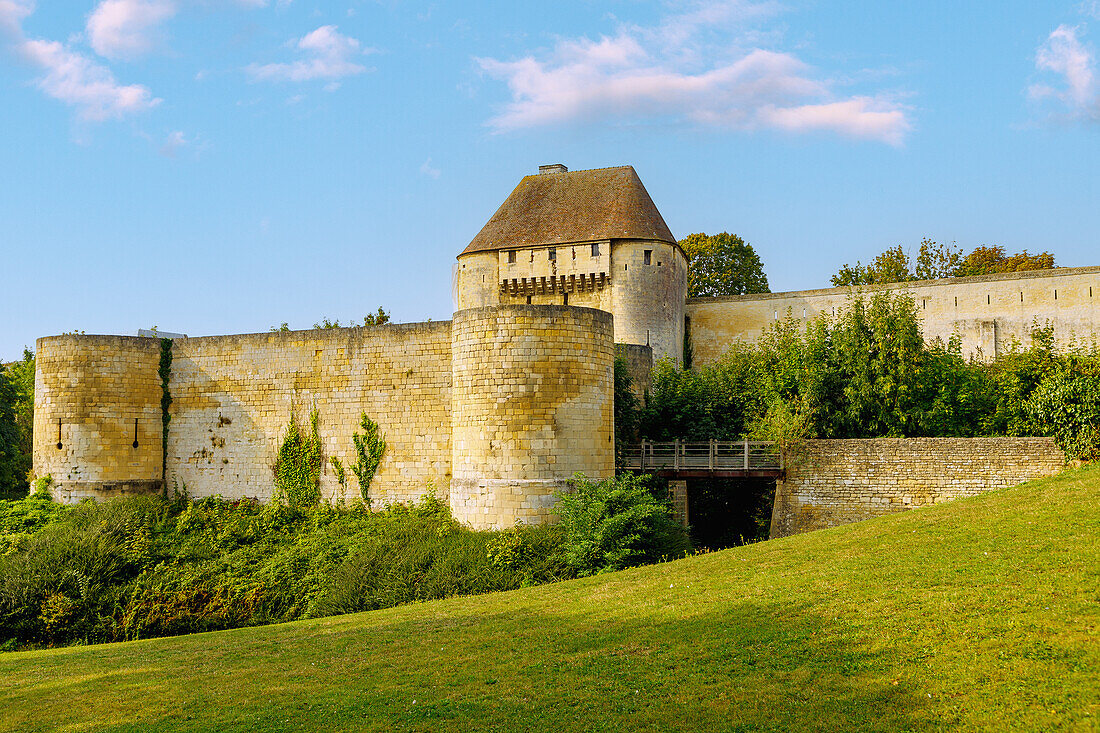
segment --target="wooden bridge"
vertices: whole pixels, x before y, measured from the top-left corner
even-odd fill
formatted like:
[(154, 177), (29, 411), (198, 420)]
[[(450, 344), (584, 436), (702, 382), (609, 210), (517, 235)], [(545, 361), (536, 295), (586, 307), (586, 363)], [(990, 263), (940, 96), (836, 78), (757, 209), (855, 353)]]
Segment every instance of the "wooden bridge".
[(783, 475), (784, 468), (782, 458), (772, 442), (728, 441), (686, 442), (677, 440), (670, 442), (657, 442), (643, 441), (639, 444), (623, 447), (618, 468), (645, 473), (655, 473), (663, 477), (675, 479), (696, 478), (731, 478), (754, 477), (777, 478)]

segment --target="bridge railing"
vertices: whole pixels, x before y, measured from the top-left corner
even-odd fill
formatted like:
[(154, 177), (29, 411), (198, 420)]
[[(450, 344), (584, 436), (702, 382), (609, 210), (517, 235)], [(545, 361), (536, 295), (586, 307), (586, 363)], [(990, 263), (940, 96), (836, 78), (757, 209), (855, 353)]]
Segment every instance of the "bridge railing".
[(772, 443), (751, 441), (722, 441), (690, 442), (677, 440), (669, 442), (659, 442), (643, 441), (639, 444), (627, 446), (621, 451), (620, 468), (643, 471), (652, 470), (764, 471), (783, 471), (783, 458)]

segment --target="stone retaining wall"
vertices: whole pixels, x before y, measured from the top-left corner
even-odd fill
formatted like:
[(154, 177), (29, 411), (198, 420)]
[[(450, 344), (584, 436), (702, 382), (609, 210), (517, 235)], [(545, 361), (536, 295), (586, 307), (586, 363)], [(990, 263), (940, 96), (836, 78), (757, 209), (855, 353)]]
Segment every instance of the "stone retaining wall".
[(823, 440), (809, 441), (799, 456), (788, 464), (786, 478), (777, 482), (771, 529), (772, 538), (825, 528), (998, 489), (1058, 473), (1064, 468), (1064, 457), (1052, 438), (992, 438), (938, 438)]

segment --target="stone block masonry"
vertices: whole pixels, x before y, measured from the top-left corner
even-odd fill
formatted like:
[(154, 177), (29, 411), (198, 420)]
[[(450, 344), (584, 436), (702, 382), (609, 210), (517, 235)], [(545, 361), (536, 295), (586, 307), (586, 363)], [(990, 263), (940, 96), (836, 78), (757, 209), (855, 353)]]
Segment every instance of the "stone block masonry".
[(350, 469), (346, 488), (340, 486), (328, 461), (334, 455), (347, 466), (355, 461), (352, 438), (363, 412), (379, 423), (388, 447), (369, 491), (378, 504), (416, 500), (431, 488), (446, 501), (450, 479), (451, 322), (441, 322), (181, 339), (174, 341), (167, 465), (169, 491), (176, 487), (193, 496), (270, 499), (273, 491), (273, 466), (292, 412), (305, 431), (311, 409), (317, 408), (325, 461), (321, 477), (322, 498), (355, 500), (361, 493)]
[(651, 386), (651, 378), (654, 362), (652, 347), (643, 345), (625, 344), (616, 343), (615, 348), (616, 358), (624, 359), (632, 384), (632, 392), (638, 400), (639, 406), (643, 406), (645, 398)]
[(162, 486), (162, 389), (158, 371), (161, 353), (161, 340), (139, 337), (62, 335), (37, 340), (33, 451), (34, 473), (53, 477), (52, 494), (61, 501), (73, 502), (87, 497), (102, 498), (159, 491)]
[(1064, 468), (1064, 456), (1052, 438), (938, 438), (819, 440), (809, 441), (799, 456), (788, 464), (786, 477), (777, 483), (770, 537), (780, 537), (826, 528), (989, 491), (1056, 474)]
[(519, 522), (538, 523), (549, 520), (555, 492), (565, 488), (575, 471), (599, 480), (614, 474), (613, 413), (613, 373), (614, 351), (611, 314), (595, 309), (542, 305), (516, 305), (458, 311), (453, 320), (453, 477), (450, 503), (456, 519), (479, 529), (508, 528)]
[[(1100, 267), (1082, 267), (865, 286), (865, 295), (882, 289), (912, 296), (926, 341), (938, 338), (946, 342), (956, 334), (961, 340), (962, 355), (990, 359), (1016, 346), (1029, 346), (1033, 327), (1052, 325), (1056, 342), (1063, 347), (1096, 345), (1097, 328), (1100, 323)], [(833, 316), (848, 306), (855, 289), (844, 287), (805, 291), (689, 299), (687, 306), (691, 340), (697, 364), (715, 363), (736, 341), (753, 342), (771, 325), (789, 315), (806, 321), (820, 315)]]

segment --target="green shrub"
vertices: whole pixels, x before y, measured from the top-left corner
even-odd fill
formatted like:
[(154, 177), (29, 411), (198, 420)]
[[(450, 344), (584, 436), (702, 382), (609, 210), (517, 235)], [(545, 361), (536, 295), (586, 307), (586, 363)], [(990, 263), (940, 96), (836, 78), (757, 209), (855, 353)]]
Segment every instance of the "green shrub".
[(563, 551), (567, 565), (580, 576), (684, 556), (691, 549), (686, 532), (673, 518), (668, 502), (659, 498), (653, 487), (652, 477), (643, 477), (627, 474), (600, 481), (591, 481), (579, 473), (573, 478), (571, 490), (558, 494), (557, 512), (563, 537)]
[(1100, 458), (1100, 368), (1089, 364), (1089, 368), (1073, 367), (1059, 371), (1041, 382), (1026, 403), (1026, 410), (1032, 423), (1041, 433), (1052, 435), (1068, 458), (1087, 460)]
[(0, 503), (0, 526), (6, 554), (0, 557), (0, 648), (125, 640), (264, 624), (464, 594), (504, 590), (573, 576), (559, 550), (561, 533), (550, 527), (523, 527), (507, 532), (475, 532), (453, 521), (447, 504), (430, 494), (418, 502), (371, 512), (360, 502), (349, 506), (322, 504), (314, 507), (240, 500), (140, 497), (63, 507), (42, 498)]

